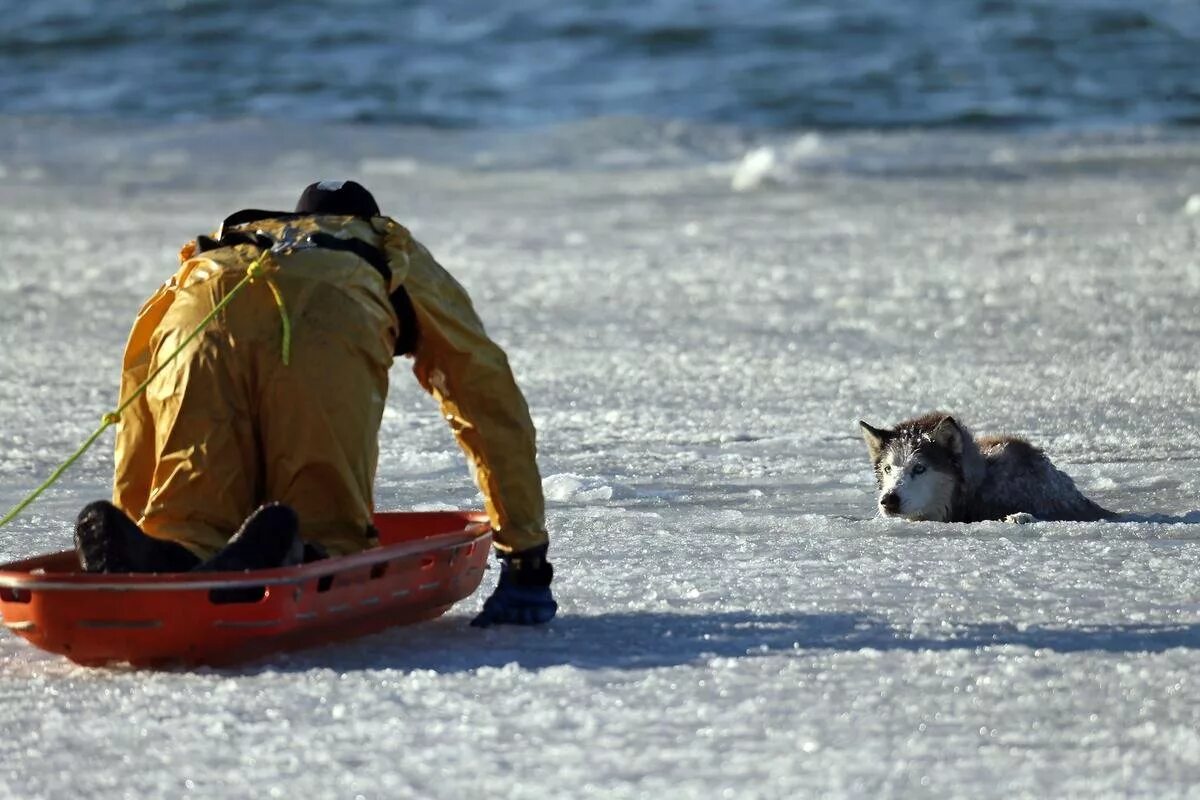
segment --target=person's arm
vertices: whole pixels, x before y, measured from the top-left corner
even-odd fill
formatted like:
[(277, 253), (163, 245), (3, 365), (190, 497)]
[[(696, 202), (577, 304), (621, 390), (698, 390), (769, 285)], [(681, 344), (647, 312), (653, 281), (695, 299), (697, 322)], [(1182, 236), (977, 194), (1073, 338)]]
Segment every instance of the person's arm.
[(488, 337), (464, 289), (402, 227), (388, 219), (384, 233), (393, 280), (393, 303), (402, 324), (416, 324), (415, 342), (401, 331), (400, 350), (411, 348), (417, 380), (437, 401), (471, 464), (491, 522), (502, 569), (495, 589), (471, 624), (479, 628), (502, 624), (533, 625), (546, 623), (555, 616), (558, 607), (550, 587), (555, 572), (547, 559), (548, 541), (544, 521), (544, 500), (536, 460), (535, 432), (524, 397), (517, 386), (503, 350)]
[(432, 394), (471, 464), (495, 533), (496, 548), (503, 553), (527, 551), (547, 544), (542, 486), (536, 462), (535, 431), (524, 396), (518, 388), (504, 351), (489, 338), (465, 291), (419, 243), (414, 242), (409, 250), (409, 268), (404, 284), (412, 303), (418, 328), (413, 370), (421, 386)]

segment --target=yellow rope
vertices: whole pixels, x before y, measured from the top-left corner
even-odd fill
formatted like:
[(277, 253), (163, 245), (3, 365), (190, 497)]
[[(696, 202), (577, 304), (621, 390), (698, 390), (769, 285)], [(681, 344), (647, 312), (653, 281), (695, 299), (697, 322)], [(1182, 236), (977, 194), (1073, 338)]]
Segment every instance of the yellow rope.
[(5, 515), (0, 521), (1, 528), (17, 516), (48, 488), (59, 479), (63, 473), (81, 457), (108, 427), (114, 423), (113, 414), (109, 413), (103, 416), (101, 426), (89, 436), (87, 440), (35, 490)]
[(287, 367), (290, 362), (291, 338), (291, 324), (282, 295), (275, 282), (268, 278), (265, 281), (273, 296), (281, 317), (282, 337), (282, 363)]
[[(246, 274), (214, 307), (188, 336), (183, 339), (176, 348), (115, 410), (102, 415), (101, 424), (67, 460), (62, 464), (38, 487), (0, 519), (0, 527), (8, 524), (60, 478), (62, 474), (80, 458), (102, 434), (109, 427), (117, 423), (122, 413), (139, 397), (145, 392), (149, 385), (208, 325), (230, 302), (242, 288), (264, 274), (263, 263), (270, 251), (265, 251), (247, 267)], [(283, 325), (283, 361), (286, 366), (290, 356), (291, 328), (282, 296), (274, 282), (266, 278), (280, 312)]]

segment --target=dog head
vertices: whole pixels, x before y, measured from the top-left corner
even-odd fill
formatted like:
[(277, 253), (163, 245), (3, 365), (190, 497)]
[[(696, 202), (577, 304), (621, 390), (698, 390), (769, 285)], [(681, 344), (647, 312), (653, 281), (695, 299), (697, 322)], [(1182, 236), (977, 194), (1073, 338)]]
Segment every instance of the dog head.
[(963, 443), (963, 431), (951, 416), (943, 414), (931, 414), (898, 424), (895, 429), (878, 429), (864, 422), (859, 422), (873, 464), (878, 490), (878, 512), (880, 516), (904, 518), (913, 521), (950, 521), (963, 484), (961, 462)]

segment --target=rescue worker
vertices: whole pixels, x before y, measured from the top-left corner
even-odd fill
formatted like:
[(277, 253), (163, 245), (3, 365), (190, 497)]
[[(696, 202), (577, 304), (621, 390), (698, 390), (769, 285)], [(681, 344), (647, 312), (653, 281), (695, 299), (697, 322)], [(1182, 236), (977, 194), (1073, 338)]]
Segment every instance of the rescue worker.
[[(304, 190), (293, 212), (244, 210), (227, 217), (214, 236), (201, 236), (183, 247), (178, 272), (145, 303), (134, 324), (123, 360), (121, 398), (127, 398), (150, 375), (147, 391), (126, 409), (118, 422), (113, 499), (85, 506), (76, 523), (76, 547), (83, 569), (97, 573), (267, 568), (357, 552), (378, 543), (371, 522), (379, 433), (393, 356), (411, 356), (416, 380), (437, 400), (475, 474), (492, 525), (501, 569), (499, 584), (473, 625), (545, 623), (556, 614), (533, 423), (502, 349), (488, 338), (466, 292), (400, 224), (381, 214), (372, 194), (354, 181), (313, 183)], [(186, 339), (249, 272), (254, 278), (191, 340)], [(157, 377), (152, 374), (177, 349), (179, 354)]]

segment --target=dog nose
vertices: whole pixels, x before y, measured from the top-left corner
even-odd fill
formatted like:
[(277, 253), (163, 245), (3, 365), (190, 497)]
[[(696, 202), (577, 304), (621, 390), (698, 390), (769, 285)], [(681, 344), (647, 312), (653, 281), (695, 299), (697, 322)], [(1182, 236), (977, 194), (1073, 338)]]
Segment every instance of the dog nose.
[(888, 492), (881, 497), (879, 502), (884, 511), (888, 513), (894, 513), (899, 511), (900, 505), (900, 499), (898, 494), (894, 492)]

